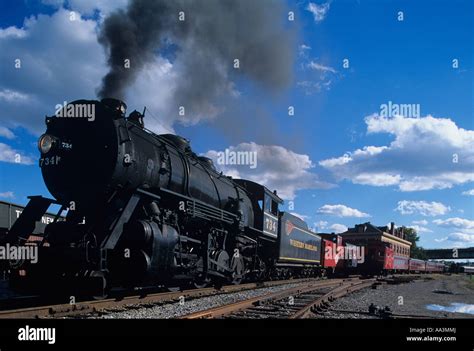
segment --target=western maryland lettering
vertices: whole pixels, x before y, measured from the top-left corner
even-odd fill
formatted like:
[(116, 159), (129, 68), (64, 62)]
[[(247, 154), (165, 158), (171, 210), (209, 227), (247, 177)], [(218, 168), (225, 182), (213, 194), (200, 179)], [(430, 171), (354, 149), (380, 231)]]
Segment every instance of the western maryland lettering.
[(294, 239), (290, 239), (290, 245), (297, 248), (301, 249), (305, 249), (311, 251), (317, 252), (318, 250), (317, 246), (302, 242)]

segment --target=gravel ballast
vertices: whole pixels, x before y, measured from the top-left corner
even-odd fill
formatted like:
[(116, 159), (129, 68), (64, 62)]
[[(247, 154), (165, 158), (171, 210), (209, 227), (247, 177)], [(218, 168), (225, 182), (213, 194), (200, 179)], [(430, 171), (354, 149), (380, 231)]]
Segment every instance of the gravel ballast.
[(408, 315), (425, 316), (429, 318), (474, 318), (474, 314), (431, 310), (426, 307), (435, 304), (434, 308), (452, 307), (456, 303), (464, 304), (464, 311), (474, 308), (474, 289), (468, 287), (474, 283), (469, 283), (469, 278), (462, 275), (434, 275), (420, 278), (411, 282), (398, 284), (383, 284), (374, 289), (368, 288), (348, 295), (333, 302), (328, 310), (312, 316), (314, 318), (327, 318), (344, 319), (348, 318), (363, 319), (380, 317), (366, 314), (371, 303), (382, 308), (389, 307), (392, 313), (399, 315)]
[(126, 309), (117, 311), (110, 310), (101, 315), (91, 315), (87, 318), (120, 319), (165, 319), (174, 318), (216, 307), (241, 301), (255, 297), (277, 292), (300, 285), (295, 283), (277, 286), (244, 291), (233, 293), (227, 293), (206, 297), (198, 298), (190, 300), (185, 299), (179, 302), (160, 305), (144, 306), (130, 306)]

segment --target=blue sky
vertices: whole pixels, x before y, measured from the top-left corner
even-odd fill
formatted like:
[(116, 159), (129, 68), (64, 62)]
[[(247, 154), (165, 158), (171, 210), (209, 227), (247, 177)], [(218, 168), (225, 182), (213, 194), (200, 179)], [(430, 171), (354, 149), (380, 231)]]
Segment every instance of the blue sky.
[[(211, 119), (197, 118), (185, 126), (167, 112), (167, 86), (172, 83), (173, 63), (162, 57), (129, 90), (127, 101), (131, 108), (142, 109), (145, 103), (160, 122), (148, 117), (149, 127), (159, 132), (170, 129), (190, 139), (195, 151), (212, 157), (224, 149), (256, 151), (259, 165), (255, 170), (227, 165), (220, 167), (227, 173), (260, 181), (277, 190), (294, 207), (291, 211), (303, 216), (311, 227), (323, 232), (337, 231), (367, 220), (382, 226), (393, 220), (397, 225), (417, 226), (423, 247), (474, 246), (474, 221), (473, 42), (474, 4), (470, 1), (334, 1), (288, 1), (288, 9), (296, 13), (296, 21), (287, 25), (298, 29), (294, 47), (293, 80), (290, 86), (274, 96), (247, 79), (235, 80), (242, 129), (237, 131), (222, 128), (226, 117), (218, 115)], [(5, 200), (26, 204), (26, 196), (36, 194), (48, 195), (37, 164), (36, 141), (44, 126), (44, 115), (53, 113), (54, 104), (81, 98), (93, 98), (105, 69), (103, 50), (95, 38), (103, 17), (127, 1), (28, 0), (24, 1), (2, 1), (0, 11), (0, 44), (5, 48), (0, 55), (0, 109), (3, 115), (0, 121), (0, 194)], [(382, 116), (381, 105), (391, 102), (395, 104), (416, 104), (420, 109), (420, 116)], [(72, 28), (64, 26), (71, 9), (82, 15)], [(15, 58), (23, 58), (24, 70), (12, 71)], [(16, 154), (23, 156), (21, 164), (13, 162)], [(288, 106), (295, 108), (294, 116), (288, 116)], [(342, 66), (346, 58), (350, 66)]]

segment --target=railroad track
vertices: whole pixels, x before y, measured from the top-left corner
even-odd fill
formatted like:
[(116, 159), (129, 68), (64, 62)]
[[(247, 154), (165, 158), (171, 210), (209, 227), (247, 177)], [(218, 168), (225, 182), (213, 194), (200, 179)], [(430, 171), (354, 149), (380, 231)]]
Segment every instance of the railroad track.
[(142, 293), (137, 295), (125, 296), (121, 296), (113, 298), (80, 302), (73, 304), (60, 304), (44, 305), (25, 308), (19, 308), (0, 311), (0, 318), (25, 318), (29, 319), (48, 318), (58, 318), (82, 315), (96, 313), (101, 313), (105, 311), (120, 308), (127, 308), (127, 306), (147, 306), (156, 304), (173, 303), (183, 299), (190, 300), (198, 298), (255, 289), (271, 287), (288, 284), (303, 284), (317, 281), (320, 282), (329, 282), (329, 280), (307, 279), (291, 279), (287, 280), (273, 281), (224, 286), (219, 288), (210, 288), (194, 289), (172, 292), (150, 293)]
[(335, 279), (324, 281), (315, 281), (300, 285), (281, 291), (260, 296), (230, 304), (186, 315), (180, 318), (185, 319), (224, 318), (236, 319), (243, 318), (285, 318), (294, 319), (307, 317), (311, 312), (325, 305), (329, 302), (348, 293), (368, 287), (375, 283), (376, 279), (369, 279), (363, 280), (352, 278), (354, 279)]

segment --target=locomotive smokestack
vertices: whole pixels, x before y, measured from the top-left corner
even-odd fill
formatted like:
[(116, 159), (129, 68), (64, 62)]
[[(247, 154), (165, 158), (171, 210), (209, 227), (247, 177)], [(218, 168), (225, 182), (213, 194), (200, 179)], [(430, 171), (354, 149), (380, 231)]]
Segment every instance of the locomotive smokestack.
[(133, 82), (144, 67), (155, 60), (157, 56), (166, 54), (173, 66), (173, 74), (176, 74), (176, 85), (173, 90), (173, 106), (186, 106), (186, 115), (209, 113), (209, 105), (222, 95), (233, 93), (232, 77), (241, 76), (249, 78), (270, 91), (287, 87), (291, 82), (295, 41), (293, 31), (288, 29), (288, 13), (282, 0), (257, 1), (253, 0), (130, 0), (126, 9), (114, 12), (105, 19), (98, 39), (107, 51), (109, 70), (98, 93), (101, 98), (111, 96), (124, 100), (127, 87)]

